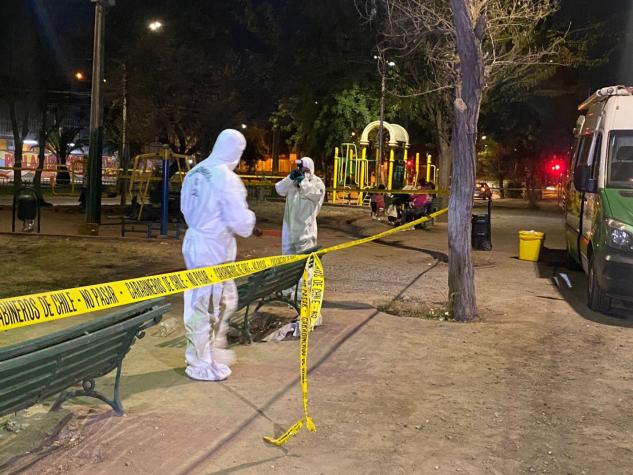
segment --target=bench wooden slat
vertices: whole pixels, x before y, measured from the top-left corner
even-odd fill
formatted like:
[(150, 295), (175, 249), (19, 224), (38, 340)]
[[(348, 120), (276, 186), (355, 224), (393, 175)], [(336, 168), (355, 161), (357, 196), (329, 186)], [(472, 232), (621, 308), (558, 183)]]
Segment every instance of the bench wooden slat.
[[(117, 413), (122, 413), (118, 392), (121, 364), (135, 338), (147, 327), (157, 323), (170, 306), (161, 299), (133, 305), (86, 323), (17, 345), (0, 349), (0, 415), (26, 408), (60, 392), (75, 384), (89, 381), (88, 386), (75, 394), (98, 397), (111, 405)], [(109, 400), (94, 390), (94, 379), (107, 374), (117, 368), (114, 400)], [(63, 397), (57, 401), (61, 404)]]
[[(238, 306), (230, 321), (232, 326), (240, 330), (248, 342), (253, 341), (248, 327), (249, 323), (248, 317), (250, 305), (257, 302), (257, 308), (269, 301), (281, 301), (293, 307), (299, 313), (298, 303), (294, 296), (294, 292), (290, 292), (290, 295), (284, 295), (283, 291), (290, 289), (296, 289), (299, 282), (303, 274), (307, 258), (300, 261), (261, 271), (251, 276), (237, 287), (238, 293)], [(305, 251), (306, 255), (317, 251), (318, 247)], [(246, 309), (243, 314), (237, 312)]]
[(117, 322), (138, 314), (142, 311), (146, 311), (152, 306), (157, 305), (158, 300), (152, 300), (138, 303), (126, 306), (98, 317), (91, 321), (47, 335), (33, 339), (27, 341), (19, 344), (7, 347), (0, 347), (0, 363), (4, 360), (32, 352), (40, 348), (54, 345), (69, 340), (71, 340), (86, 333), (92, 333), (101, 329), (112, 325)]

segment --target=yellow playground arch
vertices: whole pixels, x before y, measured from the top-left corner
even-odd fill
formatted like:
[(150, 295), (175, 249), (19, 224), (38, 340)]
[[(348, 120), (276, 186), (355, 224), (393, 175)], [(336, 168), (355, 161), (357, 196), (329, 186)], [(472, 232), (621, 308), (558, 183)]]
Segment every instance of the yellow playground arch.
[(380, 129), (380, 120), (369, 123), (364, 129), (359, 139), (360, 153), (355, 143), (345, 143), (335, 148), (333, 189), (335, 202), (337, 190), (352, 189), (359, 191), (358, 200), (361, 204), (363, 200), (363, 190), (375, 187), (377, 182), (376, 177), (380, 175), (380, 182), (389, 190), (401, 188), (410, 181), (417, 181), (419, 170), (419, 153), (415, 157), (415, 165), (408, 162), (408, 153), (410, 145), (409, 135), (405, 128), (397, 124), (393, 124), (383, 121), (384, 135), (389, 138), (386, 144), (387, 160), (378, 160), (378, 150), (375, 146), (374, 157), (367, 157), (370, 149), (370, 134)]

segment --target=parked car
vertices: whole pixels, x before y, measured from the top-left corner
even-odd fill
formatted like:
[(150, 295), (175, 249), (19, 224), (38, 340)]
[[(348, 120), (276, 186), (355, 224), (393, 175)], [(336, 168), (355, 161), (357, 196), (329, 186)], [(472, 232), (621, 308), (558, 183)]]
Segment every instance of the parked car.
[(485, 200), (492, 199), (492, 191), (487, 183), (478, 183), (474, 191), (474, 199), (480, 199)]

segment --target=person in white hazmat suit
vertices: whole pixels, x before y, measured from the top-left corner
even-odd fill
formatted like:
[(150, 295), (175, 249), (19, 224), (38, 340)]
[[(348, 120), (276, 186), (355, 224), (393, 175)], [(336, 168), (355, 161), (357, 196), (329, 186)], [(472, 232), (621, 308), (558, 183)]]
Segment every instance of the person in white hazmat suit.
[[(187, 269), (209, 266), (235, 261), (237, 249), (235, 235), (248, 238), (254, 230), (255, 215), (248, 207), (246, 190), (241, 180), (234, 171), (246, 146), (246, 140), (239, 131), (228, 129), (220, 133), (210, 155), (187, 173), (181, 190), (181, 210), (188, 226), (182, 249)], [(228, 319), (236, 308), (238, 299), (236, 287), (232, 280), (215, 285), (184, 291), (184, 321), (187, 344), (185, 355), (187, 367), (186, 374), (194, 380), (217, 381), (226, 379), (231, 373), (229, 366), (233, 359), (232, 351), (225, 349)], [(210, 299), (213, 307), (209, 313)]]
[(308, 157), (304, 157), (296, 161), (298, 166), (287, 177), (276, 183), (275, 188), (279, 195), (286, 197), (285, 209), (282, 230), (282, 254), (300, 254), (317, 246), (317, 218), (325, 197), (325, 186), (323, 182), (314, 172), (314, 161)]
[[(313, 160), (308, 157), (303, 157), (296, 161), (297, 167), (287, 177), (276, 183), (275, 187), (278, 194), (287, 198), (286, 199), (282, 230), (282, 254), (301, 254), (317, 246), (317, 218), (325, 197), (325, 186), (322, 180), (314, 173), (315, 169)], [(278, 330), (276, 338), (282, 338), (291, 331), (294, 337), (299, 337), (299, 321), (294, 321)], [(294, 296), (294, 289), (287, 289), (288, 296)], [(297, 291), (301, 292), (302, 282), (301, 278)], [(322, 325), (320, 316), (315, 325)]]

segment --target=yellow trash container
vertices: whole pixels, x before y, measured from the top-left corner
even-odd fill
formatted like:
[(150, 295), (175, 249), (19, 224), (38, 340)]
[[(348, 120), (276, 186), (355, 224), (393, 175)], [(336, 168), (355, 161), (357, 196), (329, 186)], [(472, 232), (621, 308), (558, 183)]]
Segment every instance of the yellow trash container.
[(519, 259), (522, 260), (534, 262), (538, 261), (541, 247), (545, 237), (544, 233), (532, 230), (532, 231), (518, 231), (519, 243)]

